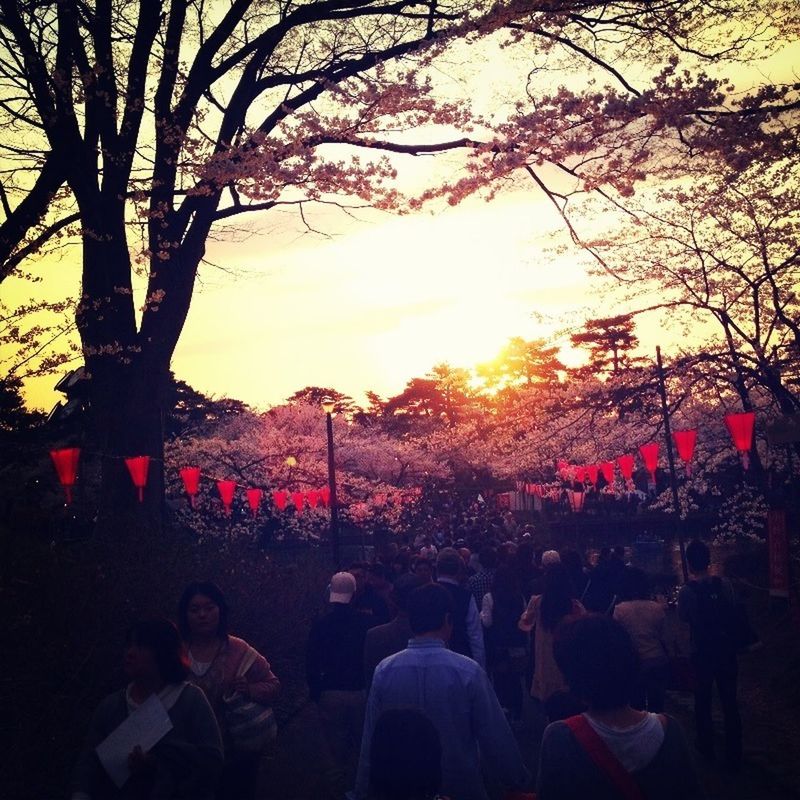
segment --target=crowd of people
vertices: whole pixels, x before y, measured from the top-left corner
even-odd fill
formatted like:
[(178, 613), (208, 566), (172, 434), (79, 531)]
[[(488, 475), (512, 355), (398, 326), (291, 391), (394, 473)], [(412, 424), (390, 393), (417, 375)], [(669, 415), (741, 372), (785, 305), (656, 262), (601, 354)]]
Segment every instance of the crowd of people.
[[(529, 528), (508, 529), (502, 521), (494, 537), (452, 539), (443, 529), (420, 533), (403, 546), (391, 542), (373, 563), (357, 562), (332, 576), (322, 595), (327, 609), (311, 624), (306, 653), (306, 678), (332, 768), (328, 775), (330, 796), (360, 800), (489, 800), (489, 787), (501, 787), (521, 799), (702, 797), (693, 755), (679, 724), (663, 713), (670, 671), (665, 643), (665, 604), (651, 598), (647, 574), (626, 564), (622, 548), (606, 550), (589, 570), (574, 551), (543, 550)], [(74, 777), (72, 800), (104, 798), (254, 799), (264, 743), (277, 735), (272, 704), (281, 687), (266, 658), (228, 630), (228, 607), (222, 591), (210, 582), (188, 585), (178, 603), (177, 626), (164, 619), (145, 620), (129, 630), (124, 662), (129, 685), (107, 698), (96, 711)], [(725, 764), (732, 771), (741, 765), (741, 727), (736, 699), (737, 608), (730, 582), (710, 574), (709, 547), (697, 540), (686, 549), (692, 580), (679, 591), (678, 612), (690, 628), (696, 688), (696, 750), (703, 759), (715, 758), (710, 704), (714, 683), (719, 689), (725, 721)], [(515, 735), (524, 729), (523, 716), (530, 703), (547, 721), (535, 777), (527, 769)], [(126, 739), (133, 721), (161, 728), (150, 738)], [(147, 742), (125, 751), (118, 740)]]

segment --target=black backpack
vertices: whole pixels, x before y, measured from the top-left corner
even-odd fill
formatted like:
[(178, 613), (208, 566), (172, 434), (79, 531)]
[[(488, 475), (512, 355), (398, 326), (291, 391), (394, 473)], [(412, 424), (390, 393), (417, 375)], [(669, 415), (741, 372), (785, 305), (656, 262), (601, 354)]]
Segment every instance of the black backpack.
[(694, 641), (699, 654), (709, 656), (730, 656), (743, 651), (754, 642), (756, 638), (748, 622), (744, 607), (730, 598), (725, 592), (722, 579), (716, 576), (709, 581), (700, 581), (689, 583), (696, 598), (696, 615), (693, 628)]

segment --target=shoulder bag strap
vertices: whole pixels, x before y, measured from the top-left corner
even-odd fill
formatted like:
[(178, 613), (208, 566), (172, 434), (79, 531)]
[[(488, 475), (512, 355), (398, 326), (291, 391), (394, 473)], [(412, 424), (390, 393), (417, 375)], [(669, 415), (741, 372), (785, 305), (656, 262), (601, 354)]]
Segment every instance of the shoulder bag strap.
[(257, 650), (249, 646), (242, 659), (236, 672), (236, 677), (240, 677), (244, 676), (255, 662), (258, 656)]
[(624, 800), (645, 800), (643, 793), (630, 774), (622, 765), (604, 741), (582, 714), (564, 720), (577, 741), (585, 751), (597, 768), (608, 778)]

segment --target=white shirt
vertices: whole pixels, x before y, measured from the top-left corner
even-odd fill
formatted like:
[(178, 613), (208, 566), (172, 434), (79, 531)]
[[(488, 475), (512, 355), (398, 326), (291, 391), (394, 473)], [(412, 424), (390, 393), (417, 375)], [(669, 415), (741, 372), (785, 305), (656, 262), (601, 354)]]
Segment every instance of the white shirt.
[(653, 759), (663, 743), (665, 735), (664, 729), (658, 714), (648, 712), (642, 720), (632, 727), (621, 729), (610, 727), (594, 719), (586, 713), (584, 716), (595, 731), (604, 741), (616, 758), (628, 772), (635, 772), (645, 767)]

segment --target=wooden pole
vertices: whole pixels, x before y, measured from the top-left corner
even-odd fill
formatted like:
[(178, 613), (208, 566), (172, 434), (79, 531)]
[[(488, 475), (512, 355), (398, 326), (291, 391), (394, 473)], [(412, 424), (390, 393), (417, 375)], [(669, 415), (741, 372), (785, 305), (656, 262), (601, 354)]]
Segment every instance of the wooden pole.
[(675, 466), (666, 390), (660, 346), (656, 346), (658, 382), (667, 452), (670, 476), (670, 483), (674, 509), (676, 516), (677, 528), (681, 559), (682, 570), (684, 582), (688, 582), (688, 572), (685, 553), (685, 546), (683, 532), (683, 524), (677, 485), (677, 478)]

